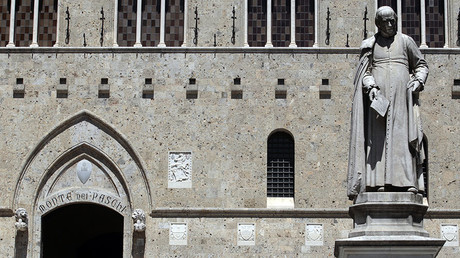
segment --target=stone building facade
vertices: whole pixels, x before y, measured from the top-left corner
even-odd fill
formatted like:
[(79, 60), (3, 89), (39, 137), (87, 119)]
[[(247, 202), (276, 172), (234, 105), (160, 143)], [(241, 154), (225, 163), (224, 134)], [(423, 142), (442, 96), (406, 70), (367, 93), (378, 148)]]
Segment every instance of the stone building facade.
[[(70, 253), (86, 255), (97, 249), (112, 257), (253, 257), (333, 257), (335, 239), (346, 237), (353, 224), (347, 209), (353, 203), (346, 198), (349, 126), (354, 71), (358, 62), (360, 41), (375, 33), (374, 14), (378, 5), (393, 5), (402, 18), (399, 29), (415, 38), (430, 67), (430, 76), (424, 91), (420, 94), (426, 139), (428, 143), (427, 190), (426, 201), (429, 207), (424, 226), (432, 236), (446, 239), (447, 243), (438, 257), (455, 257), (459, 256), (458, 227), (460, 220), (460, 152), (457, 147), (460, 140), (460, 54), (458, 28), (460, 0), (385, 1), (293, 0), (225, 0), (221, 1), (175, 0), (31, 0), (0, 0), (0, 185), (0, 257), (52, 257)], [(366, 9), (369, 20), (363, 20)]]

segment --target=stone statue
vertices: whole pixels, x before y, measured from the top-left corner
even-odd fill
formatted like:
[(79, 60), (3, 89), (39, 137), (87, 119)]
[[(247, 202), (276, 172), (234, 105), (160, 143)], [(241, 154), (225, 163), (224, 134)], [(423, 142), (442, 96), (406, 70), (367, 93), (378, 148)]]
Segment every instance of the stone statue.
[(423, 90), (428, 74), (428, 66), (412, 37), (397, 32), (397, 15), (391, 7), (385, 6), (379, 8), (376, 13), (375, 22), (379, 30), (374, 36), (362, 42), (360, 62), (356, 74), (354, 82), (355, 89), (354, 93), (352, 111), (348, 174), (348, 197), (353, 200), (359, 193), (371, 191), (387, 191), (392, 192), (407, 191), (415, 193), (424, 191), (424, 186), (421, 165), (424, 161), (423, 138), (417, 96), (419, 91)]
[(141, 209), (135, 209), (132, 215), (132, 216), (134, 223), (134, 231), (138, 232), (142, 232), (145, 231), (146, 227), (146, 219), (144, 211)]
[(23, 208), (18, 208), (16, 211), (15, 215), (16, 221), (15, 226), (18, 231), (26, 231), (28, 227), (28, 215), (25, 209)]

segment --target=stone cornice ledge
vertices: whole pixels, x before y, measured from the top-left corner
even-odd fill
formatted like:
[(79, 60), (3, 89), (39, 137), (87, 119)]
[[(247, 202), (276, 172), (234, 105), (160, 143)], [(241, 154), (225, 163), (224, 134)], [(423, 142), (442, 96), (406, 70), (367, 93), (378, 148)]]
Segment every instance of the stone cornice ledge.
[(14, 214), (13, 210), (8, 208), (2, 207), (0, 207), (0, 217), (12, 217)]
[[(236, 217), (245, 218), (350, 218), (348, 214), (348, 208), (336, 209), (281, 209), (259, 208), (242, 208), (236, 209), (214, 208), (156, 208), (149, 215), (154, 218), (232, 218)], [(424, 219), (460, 219), (460, 209), (428, 209)]]
[(235, 217), (252, 218), (349, 218), (348, 209), (281, 209), (259, 208), (245, 208), (235, 209), (213, 208), (159, 208), (153, 210), (150, 214), (151, 217), (156, 218), (199, 218), (203, 217), (212, 218), (231, 218)]
[(460, 209), (428, 209), (428, 210), (425, 216), (423, 217), (426, 219), (460, 219)]
[[(310, 47), (306, 48), (302, 47), (295, 48), (287, 47), (274, 47), (270, 48), (264, 47), (39, 47), (35, 48), (27, 47), (0, 47), (0, 53), (7, 54), (69, 54), (73, 53), (90, 54), (98, 54), (102, 53), (117, 54), (132, 53), (139, 54), (148, 53), (169, 54), (173, 53), (182, 54), (196, 54), (203, 53), (214, 54), (221, 53), (226, 54), (230, 53), (237, 54), (359, 54), (360, 52), (359, 48), (355, 47), (346, 48), (346, 47), (333, 48), (317, 47), (318, 48)], [(460, 54), (460, 48), (424, 48), (420, 50), (425, 54)]]

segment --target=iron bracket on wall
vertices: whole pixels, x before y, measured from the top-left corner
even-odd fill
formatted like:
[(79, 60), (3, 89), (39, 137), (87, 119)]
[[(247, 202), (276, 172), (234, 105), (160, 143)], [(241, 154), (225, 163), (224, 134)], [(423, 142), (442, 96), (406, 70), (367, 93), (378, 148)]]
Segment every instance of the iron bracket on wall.
[(100, 43), (101, 47), (103, 46), (104, 36), (104, 23), (105, 19), (103, 7), (101, 7), (101, 12), (100, 10), (101, 15), (101, 19), (100, 17), (101, 22), (101, 26), (100, 39)]
[(69, 44), (70, 38), (70, 18), (71, 20), (70, 15), (69, 9), (68, 6), (66, 12), (66, 16), (65, 20), (67, 21), (66, 30), (66, 34), (65, 43), (68, 44)]
[(231, 17), (233, 21), (232, 28), (232, 33), (231, 42), (234, 46), (235, 42), (236, 35), (235, 28), (235, 21), (237, 18), (235, 14), (236, 14), (234, 5), (233, 7), (232, 13), (232, 17)]
[(195, 14), (195, 19), (194, 17), (195, 22), (194, 35), (193, 42), (196, 46), (198, 42), (198, 21), (200, 18), (198, 16), (198, 10), (197, 5), (194, 12)]
[(458, 24), (457, 39), (456, 45), (459, 46), (460, 46), (460, 9), (459, 7), (458, 19), (457, 17)]
[(364, 21), (363, 35), (364, 35), (363, 39), (367, 39), (368, 35), (367, 26), (367, 21), (370, 19), (366, 16), (368, 15), (368, 10), (366, 5), (365, 9), (363, 21)]
[(328, 6), (327, 11), (327, 16), (326, 21), (327, 19), (327, 24), (326, 35), (325, 44), (328, 45), (330, 44), (330, 36), (331, 32), (330, 31), (330, 19), (331, 21), (330, 15), (330, 11)]

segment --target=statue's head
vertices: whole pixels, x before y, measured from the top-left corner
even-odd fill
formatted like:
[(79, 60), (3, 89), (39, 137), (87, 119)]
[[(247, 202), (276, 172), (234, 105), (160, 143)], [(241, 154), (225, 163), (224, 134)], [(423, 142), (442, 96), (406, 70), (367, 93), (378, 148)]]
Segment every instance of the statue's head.
[(378, 28), (381, 35), (385, 37), (391, 37), (395, 35), (397, 31), (397, 19), (398, 19), (397, 15), (391, 7), (387, 6), (383, 6), (379, 8), (378, 7), (375, 18), (375, 23)]

